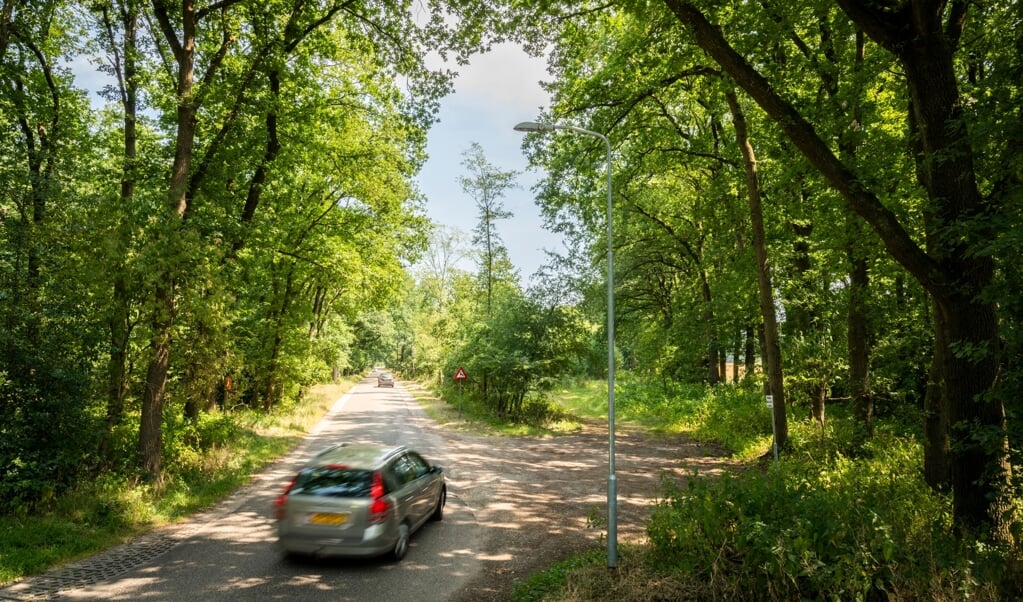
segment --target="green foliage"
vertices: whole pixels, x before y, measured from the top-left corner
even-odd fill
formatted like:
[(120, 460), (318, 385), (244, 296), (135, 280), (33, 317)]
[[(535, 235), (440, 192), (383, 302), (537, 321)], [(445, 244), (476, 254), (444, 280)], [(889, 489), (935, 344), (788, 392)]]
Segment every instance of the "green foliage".
[(84, 227), (82, 216), (92, 200), (87, 193), (90, 167), (95, 157), (92, 133), (88, 131), (89, 106), (71, 86), (67, 71), (60, 66), (78, 32), (63, 4), (52, 3), (6, 12), (3, 48), (0, 55), (0, 144), (5, 150), (0, 161), (0, 386), (0, 499), (4, 500), (1, 512), (27, 511), (64, 493), (95, 461), (97, 424), (93, 394), (94, 359), (102, 350), (102, 326), (96, 322), (96, 300), (85, 283), (96, 269), (88, 255), (80, 253)]
[[(170, 469), (160, 488), (139, 482), (133, 471), (117, 472), (109, 471), (90, 478), (77, 480), (70, 486), (36, 503), (33, 512), (6, 512), (0, 516), (0, 585), (116, 544), (126, 537), (181, 518), (216, 503), (247, 482), (253, 474), (287, 452), (329, 409), (340, 395), (355, 383), (350, 380), (338, 385), (318, 386), (289, 412), (269, 415), (258, 411), (204, 414), (196, 424), (180, 420), (171, 421), (165, 440)], [(131, 433), (124, 433), (124, 445), (131, 445)]]
[(52, 512), (29, 515), (0, 515), (0, 583), (7, 583), (23, 576), (41, 572), (53, 565), (117, 543), (125, 531), (121, 523), (132, 515), (133, 509), (112, 498), (114, 488), (108, 479), (101, 482), (83, 482), (73, 491), (65, 494)]
[(97, 423), (89, 413), (86, 371), (69, 357), (65, 364), (57, 364), (46, 358), (33, 356), (27, 351), (14, 362), (8, 362), (7, 367), (19, 375), (0, 373), (0, 495), (7, 511), (31, 509), (38, 503), (52, 500), (74, 485), (83, 472), (90, 468), (96, 442)]
[[(890, 598), (904, 600), (1013, 599), (1018, 587), (1019, 552), (957, 533), (952, 527), (950, 497), (933, 492), (923, 481), (919, 471), (922, 449), (912, 434), (919, 430), (919, 417), (913, 411), (887, 416), (878, 423), (875, 438), (853, 458), (845, 454), (854, 439), (854, 422), (845, 406), (835, 406), (823, 433), (817, 424), (802, 420), (793, 426), (792, 446), (778, 466), (764, 461), (716, 477), (694, 473), (681, 482), (664, 480), (664, 498), (654, 507), (646, 527), (650, 544), (622, 561), (620, 569), (612, 574), (602, 567), (603, 557), (595, 550), (572, 558), (524, 581), (515, 594), (525, 600), (705, 599), (740, 600), (865, 600)], [(729, 387), (680, 387), (669, 395), (660, 384), (624, 377), (617, 397), (623, 422), (659, 415), (672, 416), (682, 431), (713, 434), (718, 441), (750, 441), (749, 422), (761, 423), (760, 431), (770, 433), (767, 411), (760, 392), (733, 390)], [(560, 390), (557, 397), (567, 412), (601, 418), (607, 391), (596, 380)], [(770, 442), (769, 435), (750, 447), (749, 459), (761, 455)]]
[(616, 411), (621, 418), (639, 422), (653, 429), (671, 433), (686, 433), (700, 440), (717, 442), (732, 450), (736, 457), (747, 459), (761, 454), (771, 443), (771, 419), (762, 394), (758, 387), (719, 386), (715, 387), (699, 384), (685, 384), (641, 378), (625, 374), (616, 379)]
[[(459, 255), (455, 239), (438, 230), (422, 264), (418, 267), (416, 280), (394, 322), (402, 324), (394, 342), (400, 351), (392, 360), (410, 376), (425, 375), (432, 384), (442, 387), (450, 400), (457, 395), (451, 377), (460, 366), (470, 375), (461, 388), (464, 405), (492, 418), (541, 426), (560, 419), (560, 414), (548, 401), (548, 392), (564, 377), (586, 371), (594, 327), (578, 307), (544, 303), (541, 297), (523, 293), (510, 273), (495, 271), (482, 279), (461, 271), (448, 263), (453, 256)], [(493, 166), (476, 167), (484, 172), (493, 171)]]
[[(452, 75), (425, 65), (425, 48), (462, 55), (482, 40), (490, 16), (469, 13), (453, 28), (437, 14), (413, 16), (399, 6), (358, 6), (359, 14), (315, 5), (237, 7), (196, 25), (197, 81), (195, 128), (201, 131), (189, 160), (186, 207), (169, 208), (167, 185), (175, 150), (179, 93), (152, 40), (127, 49), (126, 20), (101, 21), (113, 9), (102, 2), (71, 14), (60, 4), (10, 12), (0, 61), (0, 120), (6, 152), (0, 160), (0, 315), (0, 491), (11, 510), (48, 502), (96, 467), (125, 472), (137, 462), (140, 412), (155, 337), (171, 340), (164, 404), (168, 477), (209, 470), (197, 457), (212, 448), (204, 412), (246, 406), (265, 409), (294, 403), (310, 385), (363, 366), (382, 349), (355, 332), (399, 295), (404, 264), (421, 252), (427, 226), (412, 179), (425, 157), (426, 129)], [(85, 65), (100, 63), (113, 86), (95, 98), (71, 87), (70, 62), (81, 76)], [(138, 114), (128, 116), (126, 81), (139, 85)], [(153, 21), (152, 6), (132, 5), (121, 17)], [(234, 40), (215, 61), (224, 34)], [(111, 73), (125, 67), (133, 59), (134, 74)]]
[(1003, 556), (983, 551), (985, 546), (957, 540), (951, 533), (951, 501), (931, 491), (912, 467), (919, 464), (921, 451), (915, 443), (886, 436), (871, 443), (869, 459), (851, 460), (840, 456), (833, 459), (803, 462), (788, 460), (779, 467), (711, 478), (693, 474), (683, 486), (667, 483), (666, 497), (654, 510), (647, 529), (656, 556), (665, 565), (710, 581), (720, 596), (735, 599), (872, 599), (885, 594), (903, 599), (936, 599), (992, 595), (991, 584), (1006, 576), (1001, 571)]
[[(310, 384), (381, 361), (448, 385), (455, 366), (467, 367), (466, 408), (486, 416), (538, 425), (562, 419), (550, 391), (580, 375), (599, 379), (606, 369), (604, 279), (607, 217), (615, 231), (618, 407), (621, 418), (725, 444), (741, 458), (760, 456), (770, 443), (770, 417), (755, 378), (740, 387), (700, 385), (726, 351), (738, 361), (759, 322), (744, 174), (730, 134), (721, 75), (664, 3), (587, 4), (509, 2), (512, 14), (442, 1), (449, 13), (411, 16), (402, 3), (354, 4), (327, 16), (325, 4), (259, 5), (234, 4), (198, 28), (197, 142), (191, 161), (185, 220), (166, 204), (179, 96), (153, 45), (121, 49), (117, 31), (83, 23), (90, 13), (70, 13), (63, 4), (17, 7), (6, 18), (0, 84), (0, 307), (0, 496), (9, 512), (47, 511), (101, 465), (112, 480), (135, 469), (140, 408), (154, 335), (172, 339), (165, 408), (166, 493), (170, 514), (192, 507), (188, 490), (224, 471), (243, 474), (247, 461), (230, 452), (235, 441), (267, 454), (283, 443), (254, 436), (269, 413), (293, 410)], [(914, 75), (876, 41), (860, 38), (846, 12), (829, 3), (799, 2), (772, 5), (699, 3), (730, 44), (806, 119), (855, 180), (899, 226), (871, 232), (847, 211), (842, 200), (760, 110), (748, 111), (768, 223), (766, 246), (784, 322), (783, 363), (794, 402), (825, 390), (844, 395), (851, 259), (862, 260), (870, 280), (862, 344), (866, 346), (882, 441), (910, 449), (935, 342), (931, 300), (875, 240), (904, 230), (906, 247), (919, 244), (929, 270), (951, 270), (956, 287), (991, 280), (986, 289), (964, 291), (996, 306), (1000, 341), (944, 341), (960, 358), (1000, 360), (997, 385), (982, 398), (1004, 401), (1012, 460), (1023, 457), (1023, 279), (1017, 255), (1023, 244), (1020, 145), (1021, 58), (1017, 2), (972, 5), (952, 61), (963, 113), (948, 125), (966, 124), (963, 154), (917, 149), (923, 128), (909, 126), (907, 87)], [(424, 250), (428, 227), (412, 179), (425, 157), (426, 130), (452, 75), (427, 68), (426, 49), (463, 56), (487, 45), (487, 30), (506, 17), (531, 29), (511, 34), (550, 51), (552, 104), (544, 119), (577, 123), (607, 134), (614, 144), (614, 214), (603, 215), (604, 148), (566, 130), (525, 139), (531, 160), (547, 170), (537, 198), (548, 223), (566, 238), (571, 273), (555, 303), (522, 292), (495, 226), (506, 213), (496, 200), (514, 176), (487, 163), (478, 144), (466, 154), (466, 189), (481, 209), (475, 241), (485, 260), (475, 276), (442, 261), (413, 287), (403, 272)], [(878, 449), (854, 462), (843, 458), (853, 426), (835, 404), (825, 425), (794, 424), (787, 473), (748, 486), (800, 511), (790, 533), (762, 530), (743, 552), (788, 578), (753, 572), (778, 593), (858, 595), (902, 586), (886, 561), (890, 542), (919, 547), (948, 514), (890, 463), (905, 462), (906, 475), (919, 466), (918, 453), (887, 460)], [(105, 65), (122, 65), (108, 55), (136, 57), (145, 114), (127, 120), (116, 92), (96, 111), (62, 66), (97, 48)], [(876, 527), (857, 514), (855, 543), (807, 499), (828, 507), (880, 499), (885, 486), (896, 500), (915, 499), (922, 509), (903, 527), (879, 510)], [(964, 157), (975, 163), (957, 182), (977, 182), (980, 202), (963, 214), (946, 190), (926, 190), (932, 168)], [(934, 562), (934, 589), (961, 583), (991, 567), (967, 550)], [(607, 391), (589, 382), (566, 396), (580, 414), (604, 414)], [(973, 439), (1000, 449), (998, 430), (976, 429)], [(138, 123), (136, 153), (124, 148), (126, 121)], [(977, 259), (991, 259), (991, 271), (953, 272)], [(172, 305), (154, 303), (165, 283), (173, 283)], [(133, 501), (94, 514), (117, 517)], [(153, 20), (152, 7), (139, 4), (141, 21)], [(214, 61), (225, 34), (235, 41)], [(921, 562), (907, 565), (913, 578), (924, 573)], [(733, 482), (721, 494), (743, 497)], [(764, 551), (770, 537), (787, 547)]]
[(534, 301), (518, 296), (510, 296), (497, 301), (494, 312), (477, 325), (473, 334), (449, 361), (447, 372), (453, 374), (458, 365), (464, 367), (470, 376), (470, 390), (497, 416), (514, 420), (546, 420), (549, 416), (543, 396), (564, 376), (578, 370), (578, 358), (585, 353), (587, 342), (587, 326), (579, 313), (569, 308), (558, 307), (546, 308)]
[[(958, 523), (989, 521), (997, 493), (980, 469), (994, 475), (1004, 463), (1005, 435), (1016, 459), (1020, 451), (1019, 271), (1013, 249), (1019, 248), (1021, 182), (1019, 161), (1011, 160), (1023, 131), (1013, 109), (1020, 103), (1019, 3), (1003, 3), (964, 13), (944, 4), (924, 22), (841, 3), (796, 2), (773, 5), (697, 2), (623, 3), (573, 11), (569, 3), (554, 3), (547, 9), (559, 16), (524, 35), (536, 46), (541, 36), (550, 46), (552, 104), (540, 120), (580, 125), (607, 135), (614, 145), (615, 235), (618, 335), (626, 366), (671, 380), (712, 381), (723, 350), (737, 356), (766, 353), (740, 347), (763, 321), (751, 299), (751, 248), (762, 252), (772, 280), (763, 311), (782, 320), (782, 357), (770, 368), (787, 376), (787, 407), (799, 413), (808, 399), (823, 422), (826, 396), (872, 395), (879, 415), (920, 404), (928, 383), (934, 384), (937, 418), (965, 416), (964, 428), (951, 431)], [(549, 174), (537, 189), (545, 215), (573, 238), (590, 266), (601, 264), (605, 250), (595, 183), (601, 170), (599, 147), (563, 131), (526, 138), (530, 160)], [(758, 173), (744, 173), (722, 92), (739, 87)], [(764, 198), (765, 240), (753, 240), (743, 198), (749, 190)], [(675, 406), (643, 390), (635, 401), (650, 407)], [(945, 432), (929, 431), (931, 450), (944, 449)], [(531, 9), (515, 3), (524, 22)], [(819, 440), (834, 436), (823, 427)]]
[(479, 277), (486, 295), (487, 311), (491, 311), (494, 287), (499, 283), (510, 279), (509, 266), (507, 260), (507, 252), (497, 228), (498, 220), (508, 219), (514, 215), (505, 209), (501, 200), (505, 193), (516, 186), (515, 180), (519, 173), (512, 171), (502, 171), (488, 161), (480, 144), (474, 141), (463, 154), (462, 164), (468, 174), (459, 178), (460, 185), (464, 193), (471, 198), (477, 207), (478, 217), (477, 224), (473, 231), (473, 242), (479, 251), (480, 265)]

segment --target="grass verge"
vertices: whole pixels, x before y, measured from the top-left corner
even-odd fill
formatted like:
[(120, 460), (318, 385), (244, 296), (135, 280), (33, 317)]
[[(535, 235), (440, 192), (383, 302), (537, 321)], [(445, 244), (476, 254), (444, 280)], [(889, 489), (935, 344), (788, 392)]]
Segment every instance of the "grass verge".
[[(799, 417), (797, 407), (789, 413), (790, 444), (778, 466), (758, 462), (770, 448), (770, 416), (759, 392), (738, 387), (670, 386), (624, 377), (616, 394), (619, 418), (657, 432), (684, 433), (695, 438), (725, 444), (752, 469), (714, 478), (692, 473), (684, 483), (666, 483), (646, 525), (649, 544), (623, 547), (618, 568), (609, 571), (599, 551), (582, 553), (528, 578), (516, 588), (515, 601), (652, 600), (790, 600), (797, 599), (870, 600), (881, 599), (947, 601), (967, 599), (989, 601), (1017, 599), (1023, 588), (1023, 551), (1020, 547), (991, 541), (983, 535), (961, 533), (952, 528), (950, 497), (929, 489), (921, 476), (922, 448), (916, 436), (921, 421), (912, 407), (895, 408), (875, 423), (875, 436), (865, 445), (856, 445), (856, 422), (847, 406), (830, 404), (826, 426)], [(593, 416), (605, 410), (594, 401), (607, 391), (597, 383), (570, 386), (557, 397), (570, 413)], [(1023, 503), (1016, 499), (1017, 517)]]
[(169, 425), (164, 437), (175, 442), (166, 454), (167, 475), (159, 488), (120, 475), (106, 474), (89, 481), (31, 513), (0, 516), (0, 585), (88, 556), (150, 530), (182, 519), (199, 510), (210, 507), (249, 481), (253, 474), (288, 452), (326, 413), (337, 399), (357, 381), (314, 387), (300, 402), (280, 413), (266, 414), (244, 410), (228, 414), (214, 413), (205, 415), (198, 425)]
[(607, 567), (606, 550), (594, 549), (572, 556), (542, 572), (534, 573), (515, 587), (511, 599), (515, 602), (557, 601), (562, 602), (617, 602), (663, 600), (691, 600), (712, 599), (705, 584), (690, 575), (658, 570), (650, 548), (637, 545), (620, 545), (617, 566), (612, 569)]

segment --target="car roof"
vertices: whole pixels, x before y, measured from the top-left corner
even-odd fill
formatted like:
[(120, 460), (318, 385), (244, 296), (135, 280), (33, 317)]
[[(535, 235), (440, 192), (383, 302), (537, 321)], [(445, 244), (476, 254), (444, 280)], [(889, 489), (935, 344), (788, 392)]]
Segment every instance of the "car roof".
[(316, 454), (310, 464), (320, 466), (335, 464), (342, 464), (352, 468), (367, 469), (374, 469), (380, 467), (393, 457), (406, 450), (406, 446), (387, 446), (372, 444), (361, 444), (341, 443), (327, 448)]

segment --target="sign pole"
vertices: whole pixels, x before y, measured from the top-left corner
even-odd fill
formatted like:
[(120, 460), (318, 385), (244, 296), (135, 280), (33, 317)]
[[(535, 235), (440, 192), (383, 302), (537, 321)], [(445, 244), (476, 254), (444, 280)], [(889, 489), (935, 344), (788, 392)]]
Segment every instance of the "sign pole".
[(768, 394), (766, 397), (766, 402), (767, 408), (771, 410), (771, 416), (773, 439), (773, 453), (776, 469), (778, 465), (779, 459), (777, 441), (777, 430), (774, 413), (773, 395)]
[(463, 367), (459, 366), (456, 371), (453, 378), (458, 384), (458, 419), (462, 420), (462, 383), (467, 379), (467, 375)]

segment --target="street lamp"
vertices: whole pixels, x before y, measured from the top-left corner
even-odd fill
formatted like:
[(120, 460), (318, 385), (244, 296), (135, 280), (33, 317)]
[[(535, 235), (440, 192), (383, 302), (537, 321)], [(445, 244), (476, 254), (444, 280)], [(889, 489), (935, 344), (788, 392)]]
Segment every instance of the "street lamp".
[(608, 411), (609, 433), (609, 465), (607, 491), (608, 523), (607, 568), (617, 568), (617, 482), (615, 464), (615, 407), (614, 310), (614, 291), (612, 216), (612, 181), (611, 146), (607, 137), (597, 132), (569, 125), (531, 122), (522, 122), (513, 127), (518, 132), (551, 132), (559, 129), (599, 138), (604, 142), (606, 149), (607, 206), (606, 210), (607, 232), (607, 321), (608, 343)]

